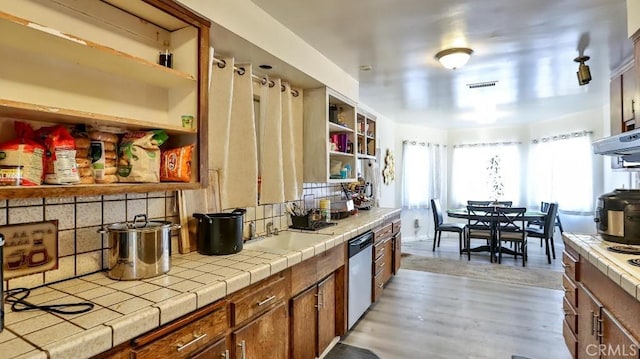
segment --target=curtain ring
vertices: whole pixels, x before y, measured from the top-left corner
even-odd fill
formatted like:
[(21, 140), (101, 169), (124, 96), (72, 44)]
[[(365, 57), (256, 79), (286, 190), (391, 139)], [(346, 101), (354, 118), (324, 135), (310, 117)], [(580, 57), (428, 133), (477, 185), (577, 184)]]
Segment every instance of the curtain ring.
[(271, 88), (275, 86), (275, 82), (273, 81), (269, 81), (269, 87)]
[(293, 96), (293, 97), (297, 97), (299, 96), (299, 92), (296, 90), (292, 90), (291, 92)]
[(237, 73), (242, 76), (243, 75), (247, 72), (246, 71), (244, 67), (240, 67), (237, 69)]
[(267, 80), (266, 78), (262, 78), (260, 82), (263, 86), (267, 84)]
[(284, 92), (286, 89), (287, 88), (283, 85), (279, 86), (281, 87), (281, 92)]
[(226, 62), (223, 58), (222, 60), (218, 60), (217, 65), (221, 69), (226, 67)]

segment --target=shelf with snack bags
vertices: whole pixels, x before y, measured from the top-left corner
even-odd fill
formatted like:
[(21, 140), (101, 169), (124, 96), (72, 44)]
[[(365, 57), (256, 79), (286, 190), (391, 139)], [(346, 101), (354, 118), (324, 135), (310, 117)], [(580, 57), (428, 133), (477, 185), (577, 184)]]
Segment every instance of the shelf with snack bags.
[[(11, 39), (3, 42), (11, 49), (0, 61), (1, 67), (13, 70), (0, 72), (0, 82), (8, 84), (0, 89), (0, 147), (17, 139), (14, 122), (22, 122), (41, 132), (48, 128), (66, 128), (76, 141), (73, 147), (63, 141), (56, 142), (55, 148), (37, 148), (43, 152), (42, 184), (38, 184), (37, 171), (34, 165), (25, 165), (14, 159), (3, 163), (0, 152), (0, 199), (73, 196), (166, 191), (201, 188), (207, 181), (208, 56), (210, 22), (176, 2), (168, 0), (134, 0), (114, 6), (109, 2), (90, 0), (79, 2), (45, 2), (26, 0), (19, 4), (11, 2), (0, 5), (0, 25)], [(153, 175), (136, 174), (126, 177), (128, 162), (121, 155), (120, 147), (127, 136), (148, 133), (159, 129), (169, 137), (164, 145), (150, 149), (144, 144), (135, 144), (141, 149), (154, 151)], [(52, 178), (45, 168), (47, 159), (52, 153), (60, 170)], [(162, 63), (158, 56), (159, 52), (173, 57), (170, 63)], [(159, 161), (164, 160), (172, 168), (160, 174)], [(22, 181), (28, 169), (34, 182)], [(78, 134), (75, 129), (85, 126), (86, 132)], [(91, 139), (91, 131), (102, 133)]]

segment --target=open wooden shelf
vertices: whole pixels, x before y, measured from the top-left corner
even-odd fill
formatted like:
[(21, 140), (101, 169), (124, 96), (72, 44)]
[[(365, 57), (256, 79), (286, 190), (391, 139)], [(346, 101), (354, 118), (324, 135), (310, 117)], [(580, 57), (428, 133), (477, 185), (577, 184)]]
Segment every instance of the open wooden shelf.
[(201, 188), (201, 183), (163, 182), (160, 183), (129, 183), (74, 185), (51, 185), (29, 186), (0, 186), (0, 199), (7, 199), (55, 197), (91, 196), (130, 193), (138, 193), (157, 192), (179, 190), (189, 190)]
[(333, 156), (351, 157), (354, 157), (354, 154), (350, 153), (348, 153), (337, 151), (329, 151), (330, 155)]
[(63, 124), (85, 124), (95, 126), (115, 126), (121, 129), (128, 130), (163, 129), (169, 134), (197, 134), (196, 129), (189, 129), (164, 123), (157, 123), (135, 119), (112, 116), (46, 106), (41, 106), (32, 104), (0, 99), (0, 117), (4, 117), (24, 120), (52, 122)]
[(0, 11), (0, 32), (6, 36), (0, 36), (0, 45), (40, 54), (45, 58), (53, 57), (63, 59), (90, 68), (159, 86), (165, 88), (172, 88), (184, 85), (193, 85), (197, 82), (195, 77), (186, 73), (151, 62), (119, 51), (112, 48), (52, 29)]
[(355, 131), (354, 130), (348, 127), (343, 126), (336, 124), (332, 122), (329, 122), (329, 131), (330, 133), (343, 132), (347, 132), (352, 133)]

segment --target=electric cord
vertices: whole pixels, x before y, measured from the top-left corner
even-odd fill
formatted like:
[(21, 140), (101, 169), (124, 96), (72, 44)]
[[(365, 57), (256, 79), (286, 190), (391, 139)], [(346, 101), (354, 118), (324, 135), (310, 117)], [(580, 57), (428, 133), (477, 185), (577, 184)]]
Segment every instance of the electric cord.
[[(30, 294), (30, 289), (26, 288), (16, 288), (5, 291), (5, 301), (8, 303), (12, 303), (11, 309), (16, 312), (32, 310), (40, 310), (60, 314), (79, 314), (87, 312), (94, 308), (94, 304), (89, 302), (85, 302), (62, 304), (40, 305), (36, 305), (28, 302), (26, 299)], [(77, 309), (69, 309), (71, 308), (79, 308)]]

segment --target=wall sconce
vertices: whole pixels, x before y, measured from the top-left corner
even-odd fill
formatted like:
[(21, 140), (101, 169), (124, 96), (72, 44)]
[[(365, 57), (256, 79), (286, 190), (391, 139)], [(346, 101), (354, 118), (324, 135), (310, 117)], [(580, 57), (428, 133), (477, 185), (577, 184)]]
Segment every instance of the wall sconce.
[(589, 67), (584, 63), (590, 59), (590, 57), (588, 56), (580, 56), (576, 58), (575, 57), (574, 61), (579, 63), (580, 64), (577, 72), (578, 81), (580, 86), (588, 84), (591, 80), (592, 78), (591, 76)]
[(448, 69), (456, 69), (461, 67), (465, 65), (469, 60), (473, 50), (469, 48), (449, 48), (451, 49), (446, 49), (439, 52), (434, 57), (440, 62), (442, 66)]

